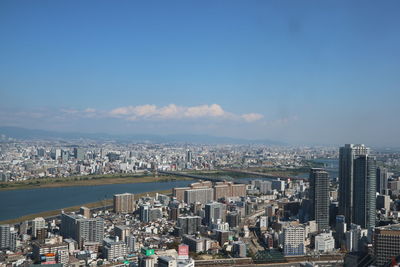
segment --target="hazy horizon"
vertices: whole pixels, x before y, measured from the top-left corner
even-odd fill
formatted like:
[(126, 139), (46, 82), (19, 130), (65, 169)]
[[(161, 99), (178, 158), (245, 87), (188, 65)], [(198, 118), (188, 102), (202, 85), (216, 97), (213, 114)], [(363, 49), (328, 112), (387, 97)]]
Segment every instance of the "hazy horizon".
[(22, 5), (14, 1), (1, 1), (0, 6), (0, 48), (2, 52), (0, 63), (0, 126), (9, 126), (56, 131), (117, 134), (195, 134), (248, 139), (268, 139), (291, 144), (330, 144), (363, 143), (369, 146), (400, 146), (400, 126), (397, 112), (400, 95), (400, 32), (400, 3), (396, 1), (375, 2), (337, 1), (332, 3), (312, 1), (264, 1), (207, 1), (197, 2), (177, 1), (142, 3), (125, 1), (111, 2), (89, 1), (75, 3), (64, 1), (26, 2)]

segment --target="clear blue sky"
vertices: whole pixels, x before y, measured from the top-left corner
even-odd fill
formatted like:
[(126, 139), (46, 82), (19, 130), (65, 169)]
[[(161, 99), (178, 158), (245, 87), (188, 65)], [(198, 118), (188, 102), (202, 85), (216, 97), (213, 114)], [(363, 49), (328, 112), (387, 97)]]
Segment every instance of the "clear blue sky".
[(400, 145), (400, 120), (398, 116), (400, 93), (400, 1), (158, 1), (0, 1), (0, 125), (8, 125), (66, 131), (124, 133), (192, 133), (251, 138), (268, 138), (294, 143), (331, 143), (362, 142), (373, 145)]

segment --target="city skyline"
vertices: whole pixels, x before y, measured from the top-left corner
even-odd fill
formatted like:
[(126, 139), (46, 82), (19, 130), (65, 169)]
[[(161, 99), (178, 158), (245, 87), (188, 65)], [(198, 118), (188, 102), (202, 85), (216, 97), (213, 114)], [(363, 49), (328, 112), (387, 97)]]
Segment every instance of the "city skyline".
[(0, 0), (0, 212), (0, 267), (54, 266), (59, 267), (105, 266), (126, 267), (261, 266), (365, 266), (373, 267), (400, 266), (400, 127), (397, 108), (400, 97), (400, 2), (395, 0), (377, 1), (253, 0), (156, 1), (102, 0), (69, 1), (63, 0), (22, 1)]
[(0, 5), (0, 32), (3, 37), (0, 48), (3, 53), (0, 65), (0, 125), (69, 132), (119, 134), (201, 134), (251, 139), (269, 139), (292, 144), (321, 144), (366, 143), (372, 146), (400, 146), (397, 112), (400, 55), (397, 48), (400, 44), (398, 11), (400, 6), (398, 2), (390, 1), (377, 5), (370, 2), (361, 3), (340, 1), (333, 3), (301, 2), (212, 2), (196, 3), (177, 1), (158, 4), (122, 2), (114, 4), (89, 1), (76, 5), (66, 2), (27, 3), (19, 5), (12, 1), (2, 1)]

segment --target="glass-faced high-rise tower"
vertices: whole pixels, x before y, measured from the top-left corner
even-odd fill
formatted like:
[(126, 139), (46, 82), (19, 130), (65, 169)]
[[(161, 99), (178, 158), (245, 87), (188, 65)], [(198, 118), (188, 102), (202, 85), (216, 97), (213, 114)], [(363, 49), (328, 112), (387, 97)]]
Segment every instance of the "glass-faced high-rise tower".
[[(361, 144), (359, 145), (347, 144), (339, 149), (339, 214), (345, 216), (346, 222), (349, 226), (352, 223), (360, 224), (361, 227), (366, 228), (370, 227), (371, 225), (375, 226), (375, 213), (376, 169), (375, 159), (369, 155), (369, 148)], [(368, 219), (361, 220), (360, 218), (368, 215)]]

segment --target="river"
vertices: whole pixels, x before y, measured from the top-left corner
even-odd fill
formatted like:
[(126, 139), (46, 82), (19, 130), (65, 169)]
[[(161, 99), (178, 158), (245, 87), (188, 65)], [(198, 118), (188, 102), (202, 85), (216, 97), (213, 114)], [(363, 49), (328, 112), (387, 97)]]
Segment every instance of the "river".
[(77, 186), (69, 187), (49, 188), (27, 189), (4, 191), (0, 191), (0, 221), (17, 218), (29, 214), (33, 214), (51, 210), (61, 209), (67, 207), (81, 205), (85, 203), (100, 201), (106, 198), (112, 198), (114, 194), (121, 193), (141, 193), (153, 191), (159, 191), (171, 189), (174, 187), (184, 187), (194, 181), (178, 181), (151, 183), (141, 183), (115, 184), (91, 186)]

